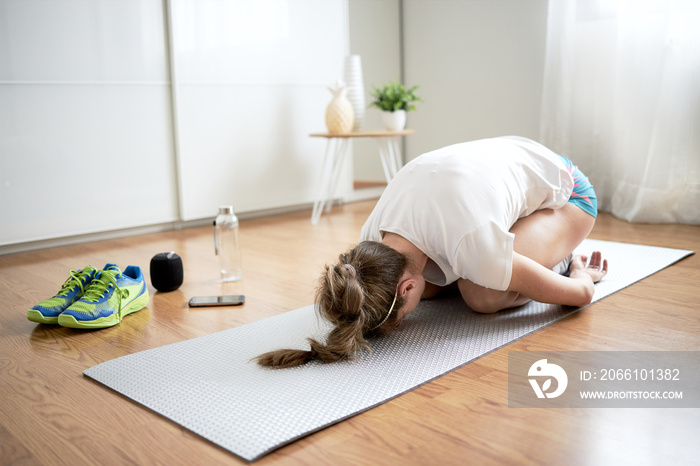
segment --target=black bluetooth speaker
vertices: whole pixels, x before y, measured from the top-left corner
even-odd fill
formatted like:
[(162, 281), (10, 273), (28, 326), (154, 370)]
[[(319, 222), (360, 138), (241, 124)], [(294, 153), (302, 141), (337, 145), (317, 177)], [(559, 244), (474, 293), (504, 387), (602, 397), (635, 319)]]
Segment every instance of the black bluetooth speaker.
[(183, 272), (183, 267), (182, 258), (173, 252), (168, 253), (159, 253), (152, 258), (150, 264), (150, 275), (152, 284), (159, 292), (167, 292), (176, 290), (182, 285), (184, 277)]

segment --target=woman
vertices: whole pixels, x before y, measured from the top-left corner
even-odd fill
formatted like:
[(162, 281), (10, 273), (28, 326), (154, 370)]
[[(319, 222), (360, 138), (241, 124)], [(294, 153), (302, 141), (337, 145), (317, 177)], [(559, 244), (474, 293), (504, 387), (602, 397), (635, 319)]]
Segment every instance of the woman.
[[(385, 334), (398, 325), (417, 305), (420, 300), (434, 296), (447, 286), (456, 286), (467, 305), (477, 312), (489, 313), (522, 305), (531, 300), (564, 305), (583, 306), (591, 302), (595, 284), (606, 275), (608, 266), (599, 252), (571, 259), (571, 253), (591, 231), (597, 214), (597, 203), (594, 190), (586, 177), (567, 159), (528, 139), (510, 136), (457, 144), (421, 155), (403, 167), (387, 187), (363, 228), (359, 245), (339, 257), (338, 263), (325, 269), (316, 296), (317, 307), (323, 316), (335, 325), (324, 344), (309, 338), (311, 350), (278, 350), (256, 357), (259, 364), (270, 367), (291, 367), (316, 359), (328, 362), (346, 359), (368, 344), (364, 337)], [(566, 273), (568, 265), (568, 276), (552, 271), (556, 266)]]

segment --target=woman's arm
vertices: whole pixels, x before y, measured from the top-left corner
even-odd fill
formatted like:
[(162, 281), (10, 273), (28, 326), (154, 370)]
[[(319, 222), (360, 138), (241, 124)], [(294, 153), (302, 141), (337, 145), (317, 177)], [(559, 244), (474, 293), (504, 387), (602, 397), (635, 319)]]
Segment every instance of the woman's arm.
[(591, 302), (595, 290), (594, 283), (598, 282), (607, 274), (608, 266), (607, 260), (603, 260), (600, 252), (596, 251), (591, 256), (590, 262), (586, 256), (576, 256), (571, 264), (569, 277), (562, 276), (542, 266), (533, 260), (514, 252), (512, 276), (508, 291), (514, 291), (531, 299), (540, 302), (575, 306), (579, 307), (587, 305)]

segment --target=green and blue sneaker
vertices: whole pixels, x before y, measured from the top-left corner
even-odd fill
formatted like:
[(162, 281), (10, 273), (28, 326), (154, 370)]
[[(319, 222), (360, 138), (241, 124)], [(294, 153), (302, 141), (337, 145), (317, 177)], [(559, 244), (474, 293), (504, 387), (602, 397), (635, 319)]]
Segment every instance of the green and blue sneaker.
[(31, 321), (44, 324), (57, 324), (59, 315), (67, 308), (83, 296), (88, 286), (93, 279), (96, 273), (96, 269), (91, 266), (87, 266), (80, 271), (70, 270), (70, 277), (66, 280), (57, 294), (51, 298), (47, 299), (32, 307), (27, 313), (27, 318)]
[(135, 266), (128, 266), (123, 272), (114, 264), (107, 264), (104, 269), (99, 271), (81, 298), (68, 307), (58, 318), (58, 323), (64, 327), (79, 328), (101, 328), (110, 327), (120, 323), (123, 318), (128, 315), (144, 308), (149, 302), (149, 294), (140, 268)]

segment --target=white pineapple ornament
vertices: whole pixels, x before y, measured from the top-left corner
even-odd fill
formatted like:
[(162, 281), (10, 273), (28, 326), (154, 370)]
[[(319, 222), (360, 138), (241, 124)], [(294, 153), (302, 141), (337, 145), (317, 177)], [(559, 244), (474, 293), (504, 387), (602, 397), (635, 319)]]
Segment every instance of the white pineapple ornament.
[(338, 81), (327, 88), (334, 94), (331, 101), (327, 106), (325, 118), (327, 129), (330, 134), (342, 134), (351, 132), (354, 122), (354, 111), (351, 104), (346, 97), (347, 91), (345, 84), (341, 81)]

